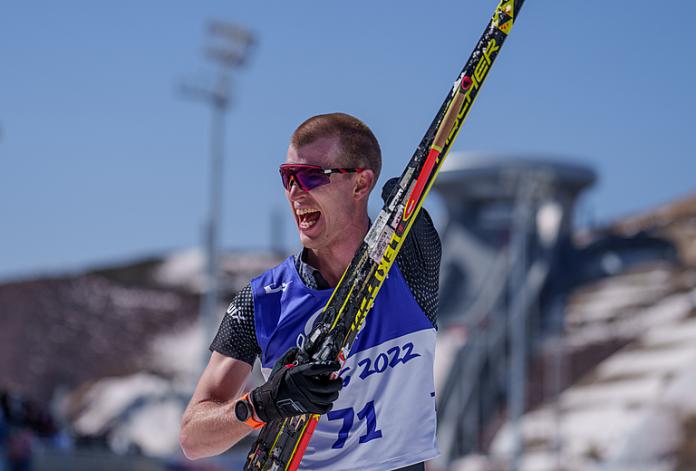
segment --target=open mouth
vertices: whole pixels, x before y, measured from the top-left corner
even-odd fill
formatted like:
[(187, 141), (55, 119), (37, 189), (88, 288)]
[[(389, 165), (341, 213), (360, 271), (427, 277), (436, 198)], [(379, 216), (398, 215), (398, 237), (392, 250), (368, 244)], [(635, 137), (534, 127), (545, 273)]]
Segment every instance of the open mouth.
[(321, 211), (311, 208), (296, 208), (295, 212), (298, 222), (298, 227), (304, 230), (308, 229), (312, 227), (317, 223), (321, 216)]

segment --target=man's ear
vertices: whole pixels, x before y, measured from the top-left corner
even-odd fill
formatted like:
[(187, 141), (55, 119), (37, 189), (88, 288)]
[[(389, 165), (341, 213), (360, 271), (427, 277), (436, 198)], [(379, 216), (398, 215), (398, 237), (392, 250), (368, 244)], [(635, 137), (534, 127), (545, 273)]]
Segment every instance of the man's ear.
[(353, 194), (354, 198), (359, 199), (367, 198), (373, 187), (375, 182), (375, 176), (374, 172), (370, 169), (366, 169), (356, 175), (354, 189)]

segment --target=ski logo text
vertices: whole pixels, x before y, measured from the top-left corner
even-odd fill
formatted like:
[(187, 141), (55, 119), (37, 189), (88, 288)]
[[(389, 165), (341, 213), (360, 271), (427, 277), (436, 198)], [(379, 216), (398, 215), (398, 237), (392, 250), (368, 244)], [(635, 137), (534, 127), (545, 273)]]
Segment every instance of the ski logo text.
[(475, 98), (482, 83), (486, 77), (495, 58), (494, 54), (502, 47), (498, 45), (495, 38), (491, 38), (484, 50), (479, 60), (470, 76), (463, 76), (461, 79), (461, 85), (468, 81), (468, 88), (460, 90), (465, 94), (463, 102), (454, 124), (446, 140), (446, 145), (451, 143), (455, 138), (468, 111)]
[(380, 262), (376, 270), (375, 275), (369, 282), (367, 286), (367, 292), (360, 303), (360, 307), (351, 325), (350, 331), (358, 330), (362, 324), (367, 314), (374, 304), (374, 300), (389, 271), (396, 257), (401, 239), (401, 237), (395, 233), (393, 233)]

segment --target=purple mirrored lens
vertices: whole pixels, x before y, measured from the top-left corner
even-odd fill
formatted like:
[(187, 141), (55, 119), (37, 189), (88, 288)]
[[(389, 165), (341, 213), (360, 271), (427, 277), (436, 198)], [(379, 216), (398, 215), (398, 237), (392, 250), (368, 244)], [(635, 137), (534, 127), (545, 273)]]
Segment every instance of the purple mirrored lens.
[(328, 184), (330, 181), (329, 175), (324, 174), (316, 171), (308, 170), (299, 170), (296, 174), (300, 186), (303, 190), (308, 191), (325, 184)]
[(294, 179), (304, 191), (309, 191), (319, 186), (329, 183), (330, 181), (329, 175), (325, 174), (319, 168), (309, 168), (302, 166), (281, 166), (280, 171), (283, 185), (286, 190), (290, 190), (291, 181)]

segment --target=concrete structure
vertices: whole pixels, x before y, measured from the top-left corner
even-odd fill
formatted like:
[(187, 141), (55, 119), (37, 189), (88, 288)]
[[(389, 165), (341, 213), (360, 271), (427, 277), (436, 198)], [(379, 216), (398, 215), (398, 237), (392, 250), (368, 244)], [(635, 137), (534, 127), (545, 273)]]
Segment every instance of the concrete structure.
[(485, 449), (486, 428), (504, 407), (513, 420), (523, 415), (525, 401), (527, 359), (545, 335), (553, 332), (562, 316), (562, 303), (554, 302), (553, 291), (563, 293), (562, 272), (558, 270), (559, 256), (570, 243), (574, 208), (578, 196), (596, 181), (596, 174), (588, 167), (534, 156), (497, 156), (453, 153), (448, 158), (434, 187), (444, 200), (449, 214), (448, 224), (442, 234), (443, 252), (439, 317), (441, 329), (437, 359), (439, 438), (444, 466), (466, 453)]

